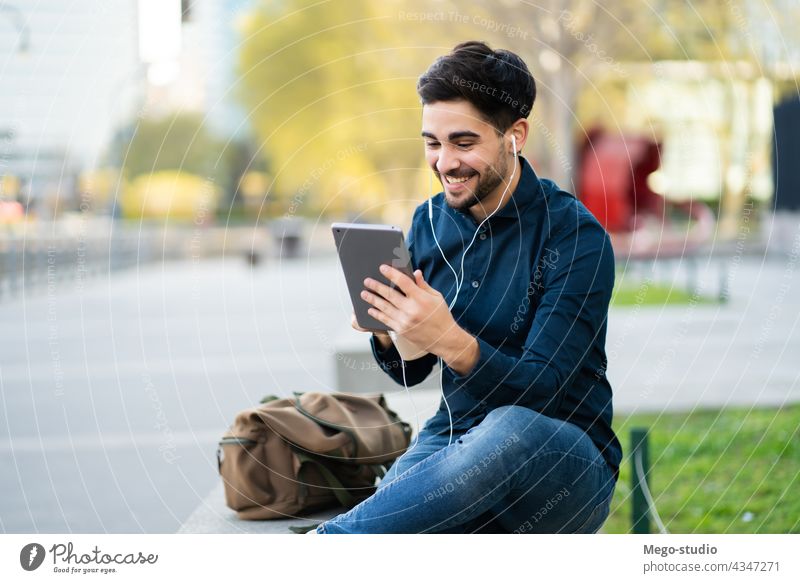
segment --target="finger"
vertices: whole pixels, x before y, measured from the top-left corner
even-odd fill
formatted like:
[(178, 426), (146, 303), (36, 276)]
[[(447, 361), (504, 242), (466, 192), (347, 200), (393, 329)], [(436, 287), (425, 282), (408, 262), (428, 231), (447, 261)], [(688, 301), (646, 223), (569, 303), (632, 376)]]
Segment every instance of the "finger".
[(391, 329), (395, 329), (395, 324), (393, 320), (379, 310), (375, 308), (369, 308), (368, 312), (370, 316), (371, 316)]
[(419, 288), (427, 293), (434, 295), (438, 297), (443, 297), (441, 293), (436, 289), (431, 286), (426, 280), (425, 282), (424, 276), (421, 270), (416, 270), (414, 276), (415, 274), (415, 280)]
[(398, 286), (403, 293), (407, 296), (409, 296), (416, 292), (417, 288), (415, 281), (400, 271), (390, 266), (384, 264), (380, 266), (380, 270), (383, 275), (393, 283)]
[(364, 284), (368, 289), (381, 296), (393, 304), (394, 306), (401, 307), (403, 303), (406, 299), (404, 295), (396, 289), (395, 289), (372, 278), (368, 278), (364, 280)]
[(417, 286), (426, 291), (435, 291), (425, 280), (421, 270), (416, 270), (414, 273), (415, 279)]
[(354, 329), (358, 331), (365, 332), (370, 331), (360, 326), (354, 313), (351, 316), (351, 324)]
[(365, 290), (361, 292), (361, 298), (371, 304), (382, 312), (395, 319), (399, 319), (401, 315), (400, 311), (393, 305), (382, 297)]

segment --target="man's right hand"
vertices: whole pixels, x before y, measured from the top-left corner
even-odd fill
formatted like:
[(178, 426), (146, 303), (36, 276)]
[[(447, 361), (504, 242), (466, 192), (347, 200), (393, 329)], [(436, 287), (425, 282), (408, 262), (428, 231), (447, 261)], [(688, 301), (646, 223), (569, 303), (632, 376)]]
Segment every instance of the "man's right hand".
[(351, 317), (351, 324), (354, 329), (360, 332), (371, 332), (375, 335), (378, 342), (382, 349), (387, 349), (392, 343), (391, 338), (387, 332), (374, 332), (366, 329), (360, 326), (357, 321), (355, 314), (353, 313)]

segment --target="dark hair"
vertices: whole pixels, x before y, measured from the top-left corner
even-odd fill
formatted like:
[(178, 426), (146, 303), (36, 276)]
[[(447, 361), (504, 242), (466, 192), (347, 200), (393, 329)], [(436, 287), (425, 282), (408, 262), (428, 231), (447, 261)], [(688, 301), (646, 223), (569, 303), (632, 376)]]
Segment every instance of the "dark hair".
[(524, 62), (517, 54), (506, 50), (492, 50), (486, 43), (479, 41), (467, 41), (456, 46), (450, 54), (438, 58), (418, 80), (417, 91), (424, 105), (442, 101), (466, 100), (476, 107), (482, 114), (499, 132), (504, 133), (519, 117), (528, 118), (536, 96), (535, 80)]

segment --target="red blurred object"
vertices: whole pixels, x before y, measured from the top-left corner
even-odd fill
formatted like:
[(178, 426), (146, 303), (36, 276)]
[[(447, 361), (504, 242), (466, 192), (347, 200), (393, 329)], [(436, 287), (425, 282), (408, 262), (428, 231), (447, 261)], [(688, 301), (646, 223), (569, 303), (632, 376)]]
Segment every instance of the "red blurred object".
[(0, 222), (16, 222), (21, 220), (24, 216), (24, 208), (19, 202), (13, 201), (0, 201)]
[[(701, 202), (672, 203), (651, 189), (648, 184), (648, 177), (660, 167), (660, 144), (645, 137), (612, 135), (600, 130), (591, 130), (580, 153), (579, 182), (579, 198), (611, 235), (616, 254), (649, 256), (662, 255), (678, 255), (695, 248), (708, 239), (713, 231), (714, 217), (709, 207)], [(672, 222), (669, 217), (676, 214), (683, 215), (689, 220)]]
[(614, 136), (605, 133), (601, 130), (595, 130), (590, 133), (581, 155), (580, 172), (580, 198), (585, 205), (610, 233), (634, 231), (637, 213), (663, 214), (664, 199), (647, 186), (647, 177), (660, 167), (660, 144), (642, 137)]

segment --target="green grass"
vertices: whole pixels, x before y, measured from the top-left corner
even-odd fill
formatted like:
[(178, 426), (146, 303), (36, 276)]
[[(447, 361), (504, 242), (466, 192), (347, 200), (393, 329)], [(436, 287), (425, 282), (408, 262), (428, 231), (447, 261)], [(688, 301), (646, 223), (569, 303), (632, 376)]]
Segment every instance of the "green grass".
[[(640, 414), (615, 419), (614, 428), (623, 445), (625, 455), (609, 518), (602, 530), (607, 533), (628, 533), (631, 527), (631, 489), (630, 430), (634, 427), (649, 427), (650, 489), (663, 522), (670, 533), (800, 533), (800, 404), (779, 409), (742, 409), (700, 410), (690, 413), (674, 413), (658, 415)], [(652, 523), (652, 531), (657, 532), (656, 525)]]
[(626, 284), (622, 286), (616, 286), (612, 295), (611, 303), (612, 307), (643, 306), (688, 305), (693, 301), (698, 304), (710, 304), (718, 302), (716, 298), (693, 294), (680, 287), (654, 283), (650, 282), (637, 285)]

